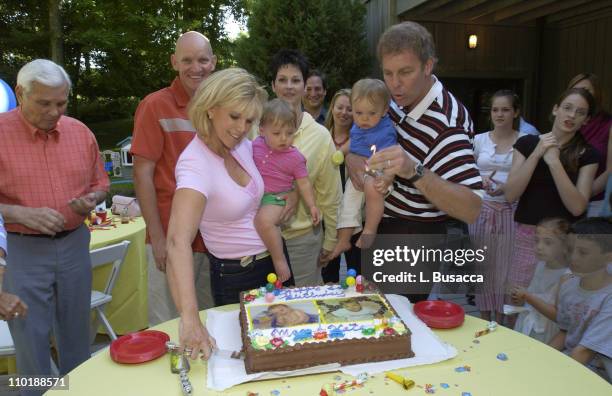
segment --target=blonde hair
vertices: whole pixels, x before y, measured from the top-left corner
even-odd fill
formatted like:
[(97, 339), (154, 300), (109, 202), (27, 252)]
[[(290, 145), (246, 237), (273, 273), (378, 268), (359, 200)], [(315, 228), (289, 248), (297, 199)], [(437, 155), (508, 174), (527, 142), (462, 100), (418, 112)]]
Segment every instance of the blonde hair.
[(353, 105), (360, 100), (367, 99), (372, 105), (387, 107), (391, 99), (390, 94), (384, 82), (378, 79), (372, 79), (366, 78), (358, 81), (352, 86), (351, 102)]
[(198, 135), (204, 142), (208, 142), (212, 129), (212, 123), (208, 115), (208, 110), (217, 107), (236, 107), (238, 111), (253, 115), (254, 119), (258, 120), (261, 115), (263, 106), (269, 96), (264, 88), (259, 84), (254, 76), (240, 68), (229, 68), (224, 70), (213, 73), (200, 85), (191, 101), (188, 112), (188, 116)]
[(351, 89), (344, 88), (337, 91), (333, 96), (331, 100), (324, 124), (324, 125), (330, 132), (333, 137), (334, 124), (333, 113), (333, 109), (338, 98), (342, 96), (348, 97), (350, 102), (351, 96)]
[(264, 105), (262, 117), (260, 123), (260, 127), (269, 123), (274, 124), (279, 124), (282, 126), (290, 126), (297, 129), (297, 116), (288, 104), (281, 99), (275, 98)]

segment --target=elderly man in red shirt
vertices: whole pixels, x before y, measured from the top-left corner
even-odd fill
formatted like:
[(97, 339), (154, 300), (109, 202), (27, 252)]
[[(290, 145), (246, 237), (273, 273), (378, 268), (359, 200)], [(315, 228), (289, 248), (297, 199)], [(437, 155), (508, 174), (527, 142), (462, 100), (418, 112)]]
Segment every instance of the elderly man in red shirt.
[[(5, 218), (10, 253), (7, 257), (7, 268), (4, 278), (4, 290), (20, 296), (29, 308), (28, 316), (8, 322), (16, 349), (18, 375), (50, 375), (49, 337), (53, 331), (58, 348), (60, 374), (64, 375), (89, 358), (90, 298), (92, 273), (89, 252), (90, 232), (84, 224), (85, 216), (106, 198), (110, 182), (104, 170), (96, 140), (92, 132), (78, 120), (64, 116), (71, 84), (70, 79), (62, 67), (48, 60), (38, 59), (27, 64), (18, 72), (16, 92), (20, 107), (0, 115), (0, 139), (2, 146), (0, 153), (0, 212)], [(39, 394), (43, 391), (22, 390), (22, 395)]]

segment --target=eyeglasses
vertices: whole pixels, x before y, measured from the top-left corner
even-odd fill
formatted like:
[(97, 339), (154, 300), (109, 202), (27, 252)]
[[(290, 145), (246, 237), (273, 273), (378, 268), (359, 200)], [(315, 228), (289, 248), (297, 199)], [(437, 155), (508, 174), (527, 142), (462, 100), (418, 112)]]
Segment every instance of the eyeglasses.
[(576, 107), (570, 104), (566, 104), (561, 107), (561, 110), (566, 113), (571, 113), (575, 112), (575, 115), (581, 117), (586, 117), (588, 114), (588, 110), (584, 109), (585, 108)]

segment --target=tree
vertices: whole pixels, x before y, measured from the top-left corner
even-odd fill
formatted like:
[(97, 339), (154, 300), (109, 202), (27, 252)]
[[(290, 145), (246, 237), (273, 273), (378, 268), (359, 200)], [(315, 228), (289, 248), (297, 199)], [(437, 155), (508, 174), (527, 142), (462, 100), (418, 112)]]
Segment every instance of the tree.
[(14, 85), (17, 72), (24, 63), (36, 58), (51, 58), (64, 66), (73, 81), (70, 112), (87, 121), (105, 120), (130, 116), (133, 112), (135, 105), (144, 95), (169, 84), (174, 74), (169, 65), (169, 59), (179, 34), (187, 30), (197, 30), (208, 36), (221, 64), (227, 63), (231, 52), (224, 28), (224, 19), (229, 13), (239, 19), (243, 17), (247, 0), (151, 0), (143, 2), (119, 0), (49, 0), (45, 1), (35, 0), (7, 1), (0, 0), (0, 77)]
[(361, 0), (259, 0), (252, 3), (247, 25), (249, 33), (236, 39), (235, 57), (237, 64), (254, 73), (267, 82), (273, 78), (268, 71), (268, 61), (280, 48), (291, 48), (298, 49), (308, 57), (312, 67), (316, 67), (326, 73), (328, 78), (328, 94), (332, 95), (338, 89), (352, 86), (355, 81), (369, 74), (372, 59), (367, 48), (365, 24), (366, 9)]

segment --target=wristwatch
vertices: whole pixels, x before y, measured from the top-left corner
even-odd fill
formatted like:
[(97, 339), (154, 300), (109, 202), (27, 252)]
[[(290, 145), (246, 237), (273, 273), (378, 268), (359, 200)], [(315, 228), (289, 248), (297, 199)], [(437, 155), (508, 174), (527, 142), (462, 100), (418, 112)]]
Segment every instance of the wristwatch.
[(414, 183), (420, 179), (424, 176), (424, 166), (420, 163), (416, 163), (414, 169), (414, 175), (410, 178), (406, 180), (410, 183)]

